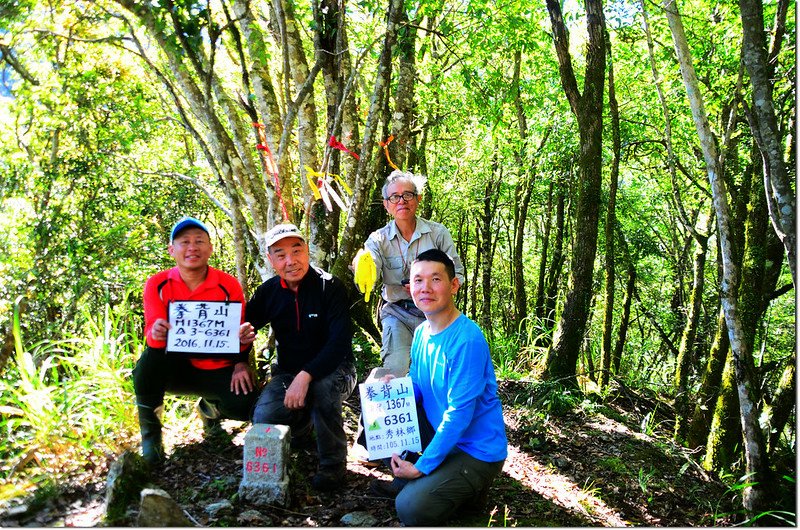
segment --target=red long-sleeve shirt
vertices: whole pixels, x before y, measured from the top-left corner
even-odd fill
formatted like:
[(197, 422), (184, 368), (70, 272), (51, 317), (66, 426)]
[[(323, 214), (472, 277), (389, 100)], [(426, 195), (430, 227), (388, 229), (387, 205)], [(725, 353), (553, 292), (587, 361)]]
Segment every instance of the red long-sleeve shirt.
[[(244, 322), (245, 308), (245, 301), (242, 289), (236, 278), (220, 270), (208, 266), (207, 277), (202, 284), (192, 291), (188, 287), (181, 278), (178, 267), (174, 267), (151, 276), (146, 282), (143, 295), (144, 300), (145, 322), (144, 332), (148, 346), (155, 348), (166, 348), (166, 341), (158, 341), (152, 338), (150, 331), (156, 320), (160, 318), (168, 319), (168, 305), (170, 301), (184, 300), (189, 301), (229, 301), (242, 303), (242, 322)], [(240, 355), (227, 359), (189, 358), (190, 362), (196, 367), (202, 369), (216, 369), (229, 366), (241, 361), (247, 361), (247, 346), (242, 346)]]

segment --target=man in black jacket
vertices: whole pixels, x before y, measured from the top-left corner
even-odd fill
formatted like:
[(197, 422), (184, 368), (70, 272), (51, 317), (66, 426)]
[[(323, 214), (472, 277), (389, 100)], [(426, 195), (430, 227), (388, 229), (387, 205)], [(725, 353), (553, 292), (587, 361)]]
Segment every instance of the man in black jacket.
[(342, 403), (351, 393), (356, 383), (348, 295), (342, 282), (323, 270), (310, 266), (309, 250), (304, 237), (294, 225), (281, 223), (266, 233), (268, 257), (277, 275), (260, 285), (246, 305), (245, 323), (241, 335), (243, 344), (252, 342), (258, 329), (270, 324), (275, 334), (277, 345), (277, 363), (271, 368), (271, 378), (257, 401), (253, 415), (253, 423), (266, 423), (290, 425), (293, 445), (297, 446), (311, 437), (312, 425), (317, 437), (319, 468), (311, 483), (318, 490), (331, 490), (344, 485), (346, 467), (347, 441), (343, 426)]

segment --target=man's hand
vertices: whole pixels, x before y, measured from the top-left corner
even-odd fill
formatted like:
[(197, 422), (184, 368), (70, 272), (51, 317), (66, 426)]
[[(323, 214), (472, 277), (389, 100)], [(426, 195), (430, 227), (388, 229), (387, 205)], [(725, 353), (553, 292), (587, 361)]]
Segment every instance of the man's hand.
[(310, 374), (305, 371), (300, 371), (295, 377), (293, 381), (286, 390), (284, 404), (289, 410), (302, 409), (305, 405), (305, 400), (312, 377)]
[(248, 321), (240, 325), (239, 335), (240, 343), (244, 345), (249, 345), (255, 340), (256, 332), (253, 326)]
[(237, 395), (241, 392), (246, 395), (255, 388), (252, 375), (248, 363), (244, 362), (239, 362), (234, 367), (234, 368), (231, 380), (231, 391)]
[(157, 341), (167, 341), (167, 333), (171, 326), (166, 319), (159, 318), (155, 320), (150, 330), (150, 334), (153, 339)]
[(419, 471), (413, 463), (404, 460), (396, 453), (391, 456), (391, 469), (395, 477), (404, 479), (411, 480), (421, 477), (423, 473)]

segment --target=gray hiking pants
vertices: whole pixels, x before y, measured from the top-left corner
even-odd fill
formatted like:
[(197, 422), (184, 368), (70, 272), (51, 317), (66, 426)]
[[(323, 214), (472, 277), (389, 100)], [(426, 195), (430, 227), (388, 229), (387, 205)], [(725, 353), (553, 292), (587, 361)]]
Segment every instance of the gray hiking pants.
[(408, 374), (410, 362), (410, 350), (415, 329), (425, 320), (424, 314), (415, 306), (411, 300), (404, 300), (399, 302), (389, 303), (384, 301), (380, 311), (380, 317), (382, 329), (381, 359), (383, 368), (387, 369), (392, 374), (398, 377), (402, 377)]
[(398, 517), (404, 526), (439, 526), (453, 516), (458, 509), (465, 507), (483, 508), (489, 488), (495, 478), (502, 470), (505, 461), (487, 463), (477, 459), (458, 449), (449, 455), (431, 474), (407, 482), (398, 495), (395, 502)]

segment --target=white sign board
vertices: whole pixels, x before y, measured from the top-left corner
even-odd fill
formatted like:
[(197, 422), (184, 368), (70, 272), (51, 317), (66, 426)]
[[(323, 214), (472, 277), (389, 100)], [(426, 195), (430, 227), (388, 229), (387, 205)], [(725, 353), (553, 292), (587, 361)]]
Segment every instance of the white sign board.
[(240, 350), (239, 331), (242, 313), (242, 302), (182, 301), (171, 301), (168, 308), (170, 328), (168, 332), (166, 352), (171, 353), (184, 353), (203, 356), (212, 355), (239, 354)]
[(411, 377), (393, 378), (385, 383), (380, 381), (366, 382), (359, 385), (366, 443), (370, 461), (388, 457), (395, 453), (400, 454), (404, 451), (418, 452), (422, 450), (416, 406)]

